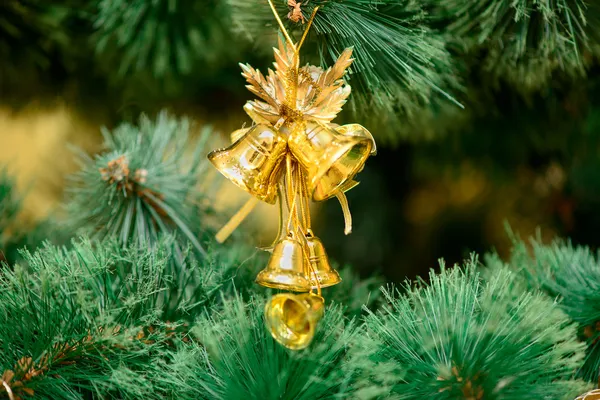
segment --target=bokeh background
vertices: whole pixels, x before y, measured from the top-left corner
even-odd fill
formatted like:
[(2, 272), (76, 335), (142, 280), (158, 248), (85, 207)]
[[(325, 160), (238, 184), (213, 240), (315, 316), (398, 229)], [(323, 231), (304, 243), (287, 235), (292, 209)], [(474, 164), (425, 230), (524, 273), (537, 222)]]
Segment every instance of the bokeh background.
[[(400, 104), (393, 118), (372, 117), (368, 102), (353, 103), (354, 111), (340, 115), (339, 123), (357, 122), (372, 130), (380, 150), (359, 176), (361, 184), (347, 194), (355, 223), (352, 235), (344, 237), (342, 212), (336, 201), (315, 205), (315, 231), (323, 240), (331, 257), (343, 264), (351, 264), (363, 277), (379, 272), (392, 282), (424, 274), (443, 257), (447, 263), (459, 262), (472, 251), (482, 253), (494, 248), (504, 255), (510, 244), (505, 225), (525, 237), (539, 232), (545, 241), (559, 235), (596, 248), (600, 243), (600, 157), (600, 65), (592, 47), (581, 51), (585, 69), (573, 74), (566, 64), (547, 70), (552, 58), (528, 64), (524, 73), (510, 74), (490, 68), (489, 61), (496, 42), (489, 40), (470, 50), (449, 41), (446, 47), (457, 69), (449, 72), (456, 82), (451, 94), (464, 108), (442, 96), (407, 113)], [(198, 2), (150, 1), (48, 2), (7, 0), (0, 4), (0, 161), (17, 180), (19, 189), (26, 195), (21, 224), (29, 227), (51, 215), (60, 218), (67, 176), (77, 169), (70, 146), (76, 145), (91, 153), (101, 150), (100, 126), (112, 128), (124, 121), (136, 121), (141, 112), (153, 116), (162, 109), (191, 118), (196, 126), (210, 125), (215, 129), (214, 146), (225, 143), (230, 132), (249, 122), (241, 107), (253, 96), (245, 89), (238, 62), (246, 62), (264, 71), (271, 64), (276, 35), (273, 23), (266, 24), (242, 2), (213, 0)], [(269, 242), (276, 227), (276, 211), (266, 206), (257, 210), (241, 229), (258, 232), (263, 242)], [(215, 197), (215, 207), (227, 218), (246, 198), (244, 193), (224, 184), (225, 195)], [(434, 33), (445, 37), (439, 20), (428, 23)], [(307, 43), (306, 54), (318, 54), (316, 44)], [(600, 31), (593, 18), (588, 18), (589, 31)], [(355, 87), (352, 95), (360, 96), (360, 87)], [(281, 2), (282, 16), (288, 8)]]

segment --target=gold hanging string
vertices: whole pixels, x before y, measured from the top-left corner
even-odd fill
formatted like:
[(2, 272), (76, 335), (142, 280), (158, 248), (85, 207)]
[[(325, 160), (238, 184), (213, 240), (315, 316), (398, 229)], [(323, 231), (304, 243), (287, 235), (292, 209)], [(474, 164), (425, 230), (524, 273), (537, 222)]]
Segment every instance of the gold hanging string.
[(304, 31), (301, 39), (297, 46), (294, 47), (293, 65), (288, 72), (286, 98), (287, 105), (292, 111), (296, 110), (299, 68), (300, 62), (300, 50), (307, 36), (319, 7), (318, 6), (314, 8), (310, 18)]
[(296, 200), (297, 198), (296, 193), (296, 189), (294, 184), (292, 158), (289, 152), (286, 156), (286, 183), (288, 195), (291, 196), (289, 211), (289, 215), (287, 225), (287, 230), (292, 232), (292, 221), (297, 220), (297, 216), (296, 207), (297, 209)]
[(304, 174), (302, 168), (298, 168), (298, 184), (301, 200), (299, 204), (300, 211), (301, 217), (301, 229), (304, 235), (309, 228), (306, 214), (307, 214), (304, 189), (303, 190), (304, 184), (303, 186)]
[(296, 110), (298, 81), (299, 59), (299, 52), (306, 38), (315, 16), (319, 8), (318, 6), (313, 9), (311, 16), (305, 29), (302, 37), (298, 45), (295, 45), (279, 16), (272, 0), (267, 0), (277, 22), (288, 44), (292, 49), (294, 53), (292, 67), (287, 71), (286, 84), (286, 104), (292, 112)]
[(10, 386), (6, 381), (2, 379), (2, 384), (4, 387), (7, 393), (10, 400), (15, 400), (15, 399), (14, 395)]
[(304, 200), (304, 205), (306, 209), (305, 221), (306, 229), (308, 232), (311, 228), (310, 203), (310, 196), (308, 191), (306, 179), (307, 179), (307, 174), (303, 171), (301, 183), (301, 189), (303, 194)]
[[(317, 287), (317, 293), (320, 297), (322, 293), (321, 290), (321, 285), (319, 280), (317, 274), (316, 270), (312, 264), (307, 250), (308, 244), (307, 238), (304, 234), (300, 234), (300, 239), (302, 242), (302, 249), (303, 255), (309, 268), (309, 274), (312, 274)], [(311, 292), (314, 290), (311, 286)]]
[(272, 1), (273, 0), (267, 0), (271, 9), (280, 28), (282, 32), (288, 43), (292, 48), (295, 52), (296, 47), (285, 27), (282, 22)]
[[(284, 196), (285, 196), (284, 191), (285, 185), (278, 184), (278, 201), (279, 217), (278, 232), (276, 236), (275, 240), (270, 247), (274, 247), (276, 243), (280, 240), (284, 230), (283, 224), (284, 218), (284, 206), (283, 208)], [(287, 202), (287, 198), (285, 201)]]
[[(316, 270), (310, 261), (310, 258), (305, 246), (301, 246), (303, 247), (303, 253), (307, 261), (307, 263), (314, 278), (317, 288), (317, 294), (322, 298), (322, 294), (320, 282), (317, 275)], [(307, 237), (303, 236), (305, 242), (306, 242), (306, 238)], [(311, 291), (315, 289), (312, 289), (311, 287)]]
[[(321, 287), (316, 270), (311, 262), (310, 255), (307, 250), (308, 246), (308, 241), (306, 236), (310, 231), (311, 233), (310, 218), (309, 199), (304, 170), (300, 167), (297, 168), (297, 179), (298, 191), (301, 198), (299, 206), (302, 217), (302, 231), (299, 236), (303, 242), (302, 247), (303, 255), (309, 268), (309, 272), (314, 278), (317, 288), (317, 294), (321, 297)], [(311, 289), (311, 291), (315, 289)]]
[(293, 177), (294, 181), (295, 189), (294, 196), (299, 196), (299, 200), (297, 203), (297, 207), (295, 219), (295, 222), (301, 236), (304, 232), (303, 227), (304, 214), (303, 205), (304, 200), (302, 196), (301, 177), (301, 171), (302, 167), (298, 163), (294, 163)]
[(304, 31), (301, 39), (295, 50), (297, 55), (299, 56), (299, 53), (302, 46), (307, 36), (314, 19), (319, 8), (319, 6), (316, 6), (313, 10), (307, 24), (307, 26)]
[(257, 204), (259, 200), (255, 197), (251, 197), (229, 220), (218, 232), (215, 236), (218, 243), (223, 243), (249, 214), (253, 210)]
[(352, 218), (347, 199), (343, 191), (338, 190), (335, 195), (340, 203), (343, 213), (344, 217), (345, 227), (344, 231), (345, 235), (349, 235), (352, 231)]

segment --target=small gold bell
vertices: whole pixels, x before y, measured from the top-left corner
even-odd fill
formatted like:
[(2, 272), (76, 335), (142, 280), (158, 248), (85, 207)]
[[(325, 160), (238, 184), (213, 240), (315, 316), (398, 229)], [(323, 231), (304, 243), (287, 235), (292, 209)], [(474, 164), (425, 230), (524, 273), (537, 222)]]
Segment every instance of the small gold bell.
[(275, 246), (272, 254), (267, 266), (257, 275), (256, 282), (261, 285), (272, 288), (303, 292), (310, 290), (310, 284), (307, 275), (305, 260), (301, 243), (289, 236), (287, 238), (279, 241)]
[(328, 199), (341, 190), (347, 189), (347, 182), (353, 178), (363, 167), (373, 148), (373, 141), (365, 135), (341, 134), (325, 125), (310, 121), (304, 124), (299, 124), (291, 133), (288, 139), (288, 144), (294, 156), (307, 172), (309, 189), (315, 202)]
[(310, 229), (306, 235), (307, 249), (309, 261), (312, 267), (309, 271), (310, 282), (313, 289), (317, 289), (320, 285), (321, 288), (332, 286), (342, 281), (337, 271), (332, 268), (329, 262), (323, 243), (318, 237), (314, 236)]
[(306, 348), (311, 342), (314, 336), (318, 321), (322, 318), (324, 311), (324, 299), (320, 296), (313, 293), (298, 294), (286, 293), (273, 296), (270, 301), (266, 303), (265, 310), (266, 324), (273, 338), (278, 342), (289, 349), (296, 350)]
[(223, 175), (238, 186), (259, 199), (271, 204), (275, 203), (277, 195), (277, 184), (281, 170), (282, 161), (287, 151), (286, 139), (279, 134), (277, 130), (265, 125), (257, 125), (247, 130), (235, 143), (224, 149), (215, 150), (208, 154), (208, 158)]

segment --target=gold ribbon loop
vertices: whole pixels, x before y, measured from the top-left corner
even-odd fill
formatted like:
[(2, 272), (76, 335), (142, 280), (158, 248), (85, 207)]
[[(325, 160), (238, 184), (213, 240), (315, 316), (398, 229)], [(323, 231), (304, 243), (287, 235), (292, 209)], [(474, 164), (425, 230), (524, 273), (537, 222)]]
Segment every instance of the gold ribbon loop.
[(10, 400), (15, 400), (15, 398), (11, 388), (9, 384), (4, 380), (2, 380), (2, 384), (4, 387), (7, 393)]
[(344, 231), (345, 235), (349, 235), (352, 231), (352, 218), (347, 199), (343, 191), (338, 191), (335, 195), (340, 203), (343, 213), (344, 217), (345, 227)]
[(255, 207), (259, 200), (255, 197), (251, 197), (230, 219), (219, 231), (215, 236), (217, 242), (222, 243), (226, 240)]

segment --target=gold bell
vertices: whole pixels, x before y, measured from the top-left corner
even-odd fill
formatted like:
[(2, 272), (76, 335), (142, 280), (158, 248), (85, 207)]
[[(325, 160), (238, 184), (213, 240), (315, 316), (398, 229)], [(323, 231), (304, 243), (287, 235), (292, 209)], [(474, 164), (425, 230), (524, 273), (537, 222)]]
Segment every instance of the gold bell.
[(347, 182), (353, 178), (363, 167), (373, 148), (373, 141), (365, 135), (340, 134), (335, 130), (316, 122), (310, 121), (305, 124), (298, 124), (288, 139), (288, 144), (294, 156), (307, 172), (309, 189), (315, 202), (325, 200), (333, 196), (338, 192), (347, 189)]
[(281, 170), (281, 162), (287, 151), (286, 139), (280, 135), (278, 131), (266, 125), (256, 125), (250, 129), (234, 143), (226, 148), (213, 151), (207, 157), (223, 175), (238, 186), (261, 200), (271, 204), (275, 203), (277, 196), (277, 184)]
[(370, 153), (371, 157), (377, 154), (377, 149), (375, 140), (371, 133), (364, 127), (359, 124), (348, 124), (344, 125), (335, 127), (336, 132), (343, 135), (355, 136), (368, 139), (372, 142), (372, 147)]
[(322, 288), (332, 286), (342, 281), (337, 271), (332, 268), (329, 262), (323, 243), (318, 237), (314, 236), (310, 229), (306, 235), (307, 249), (310, 264), (312, 267), (309, 271), (310, 282), (313, 289), (320, 287)]
[(256, 277), (256, 282), (261, 285), (272, 288), (303, 292), (310, 290), (311, 286), (307, 277), (307, 272), (305, 266), (305, 260), (301, 243), (290, 236), (277, 242), (267, 265)]
[(289, 349), (296, 350), (306, 348), (311, 342), (314, 336), (318, 321), (322, 318), (324, 311), (324, 298), (313, 293), (298, 294), (286, 293), (273, 296), (270, 301), (266, 303), (265, 310), (266, 324), (273, 338), (278, 342)]

